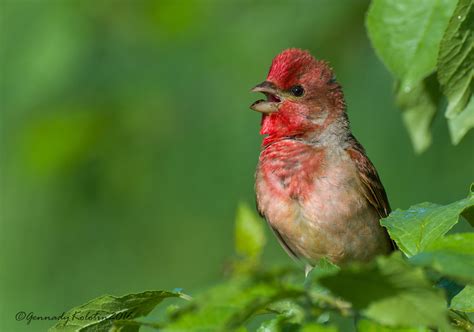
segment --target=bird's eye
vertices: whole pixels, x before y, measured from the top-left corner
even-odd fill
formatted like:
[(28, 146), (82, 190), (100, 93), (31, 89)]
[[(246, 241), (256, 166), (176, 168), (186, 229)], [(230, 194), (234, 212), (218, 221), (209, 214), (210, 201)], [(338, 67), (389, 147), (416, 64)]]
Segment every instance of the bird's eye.
[(302, 86), (298, 85), (291, 87), (291, 92), (294, 96), (299, 97), (303, 95), (304, 94), (304, 90)]

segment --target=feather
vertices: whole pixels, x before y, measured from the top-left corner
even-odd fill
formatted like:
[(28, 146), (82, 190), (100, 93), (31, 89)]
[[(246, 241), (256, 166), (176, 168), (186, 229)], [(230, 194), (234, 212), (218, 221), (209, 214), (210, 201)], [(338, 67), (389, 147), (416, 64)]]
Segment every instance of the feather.
[[(363, 186), (364, 190), (363, 194), (371, 205), (375, 208), (380, 218), (385, 218), (390, 214), (391, 210), (387, 195), (377, 172), (375, 167), (366, 155), (365, 150), (355, 137), (351, 134), (349, 138), (349, 146), (346, 150), (356, 167), (358, 172), (359, 178)], [(391, 240), (393, 249), (397, 249), (395, 243)]]
[(351, 134), (350, 140), (352, 141), (347, 151), (357, 168), (360, 180), (364, 187), (364, 194), (366, 198), (377, 211), (381, 219), (387, 217), (391, 211), (386, 193), (376, 170), (374, 166), (365, 154), (365, 151), (361, 144)]

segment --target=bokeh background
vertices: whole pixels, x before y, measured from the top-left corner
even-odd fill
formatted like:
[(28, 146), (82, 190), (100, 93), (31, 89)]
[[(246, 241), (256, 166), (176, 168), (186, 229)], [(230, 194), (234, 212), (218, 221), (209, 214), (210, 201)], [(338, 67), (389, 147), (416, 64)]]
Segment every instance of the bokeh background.
[[(0, 331), (42, 331), (55, 322), (16, 322), (14, 316), (17, 311), (33, 312), (38, 315), (55, 315), (105, 293), (118, 295), (150, 289), (172, 289), (179, 286), (191, 294), (221, 278), (223, 267), (233, 251), (233, 223), (236, 206), (240, 200), (254, 206), (253, 175), (259, 151), (259, 116), (247, 107), (260, 96), (250, 94), (249, 89), (264, 79), (272, 58), (283, 49), (293, 47), (308, 49), (317, 57), (330, 61), (344, 89), (354, 133), (366, 147), (383, 180), (393, 207), (405, 208), (420, 201), (447, 203), (465, 196), (474, 177), (474, 136), (471, 131), (458, 147), (450, 144), (445, 121), (440, 116), (434, 122), (432, 147), (420, 156), (415, 155), (392, 96), (393, 81), (370, 47), (363, 24), (368, 1), (304, 1), (204, 1), (54, 1), (0, 0), (1, 130)], [(290, 262), (271, 236), (264, 259), (270, 264)]]

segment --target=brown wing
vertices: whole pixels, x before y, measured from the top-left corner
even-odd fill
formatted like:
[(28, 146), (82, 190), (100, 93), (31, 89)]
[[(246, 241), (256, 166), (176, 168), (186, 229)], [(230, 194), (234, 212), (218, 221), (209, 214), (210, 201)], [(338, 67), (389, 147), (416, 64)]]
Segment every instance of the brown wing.
[(385, 190), (381, 182), (377, 172), (374, 166), (365, 154), (365, 151), (361, 144), (352, 135), (351, 140), (351, 147), (347, 149), (347, 151), (357, 167), (360, 179), (365, 189), (364, 195), (370, 203), (376, 210), (381, 218), (386, 218), (391, 211)]
[(269, 222), (267, 222), (270, 227), (275, 235), (277, 237), (278, 241), (285, 251), (290, 257), (296, 261), (300, 260), (299, 259), (299, 257), (297, 255), (285, 241), (281, 235), (275, 228), (271, 226)]
[[(369, 203), (374, 207), (381, 218), (387, 217), (391, 211), (388, 199), (385, 190), (374, 166), (365, 154), (365, 150), (355, 137), (351, 135), (350, 140), (350, 148), (346, 149), (348, 153), (358, 169), (359, 177), (364, 187), (364, 194)], [(391, 239), (392, 249), (397, 249), (396, 243)]]
[(281, 235), (270, 223), (266, 217), (260, 210), (258, 206), (258, 202), (256, 200), (256, 208), (260, 216), (265, 219), (265, 220), (272, 231), (275, 235), (279, 243), (285, 251), (291, 258), (297, 262), (300, 262), (300, 259), (290, 246), (287, 244)]

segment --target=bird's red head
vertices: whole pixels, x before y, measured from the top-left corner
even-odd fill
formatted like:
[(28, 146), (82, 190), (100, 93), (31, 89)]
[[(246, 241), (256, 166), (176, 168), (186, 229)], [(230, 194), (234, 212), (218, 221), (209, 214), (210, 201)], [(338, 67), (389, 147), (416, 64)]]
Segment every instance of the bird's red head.
[(332, 71), (325, 62), (316, 60), (309, 52), (298, 49), (287, 49), (274, 58), (266, 80), (252, 89), (252, 91), (265, 93), (267, 99), (257, 101), (251, 105), (251, 109), (263, 113), (262, 120), (261, 134), (268, 135), (264, 142), (264, 144), (286, 137), (298, 137), (311, 139), (327, 127), (335, 119), (344, 114), (345, 110), (344, 98), (339, 84), (335, 80)]

